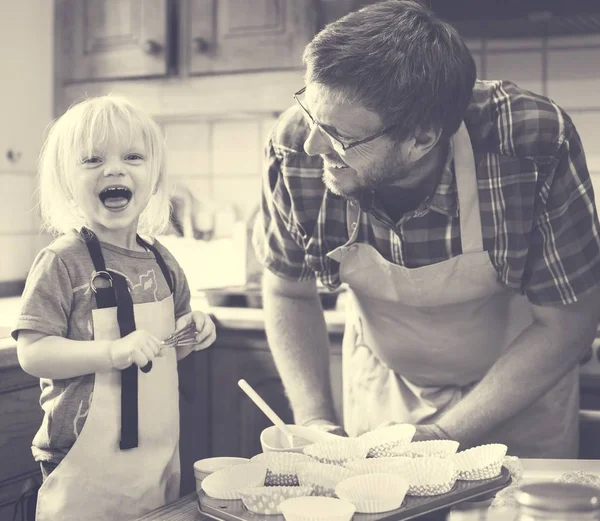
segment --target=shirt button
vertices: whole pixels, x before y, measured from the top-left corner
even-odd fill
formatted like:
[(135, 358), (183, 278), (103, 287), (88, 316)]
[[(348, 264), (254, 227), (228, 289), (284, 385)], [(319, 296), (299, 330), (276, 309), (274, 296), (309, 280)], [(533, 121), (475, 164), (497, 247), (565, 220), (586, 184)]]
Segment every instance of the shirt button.
[(357, 222), (353, 222), (351, 225), (351, 227), (353, 230), (356, 229), (357, 225)]

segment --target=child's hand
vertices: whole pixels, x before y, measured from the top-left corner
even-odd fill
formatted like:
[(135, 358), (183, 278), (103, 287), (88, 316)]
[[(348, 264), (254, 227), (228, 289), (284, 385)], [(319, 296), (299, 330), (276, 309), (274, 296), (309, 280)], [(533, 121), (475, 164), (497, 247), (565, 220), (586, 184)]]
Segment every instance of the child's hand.
[(135, 363), (140, 369), (160, 354), (161, 348), (161, 342), (155, 337), (148, 332), (143, 330), (137, 330), (124, 337), (116, 340), (111, 343), (109, 353), (113, 367), (120, 370), (124, 369)]
[(179, 331), (187, 326), (194, 321), (196, 331), (195, 340), (196, 342), (191, 349), (192, 350), (196, 351), (204, 349), (210, 346), (216, 340), (216, 330), (215, 325), (211, 318), (206, 314), (200, 311), (193, 311), (181, 317), (176, 322), (175, 331)]

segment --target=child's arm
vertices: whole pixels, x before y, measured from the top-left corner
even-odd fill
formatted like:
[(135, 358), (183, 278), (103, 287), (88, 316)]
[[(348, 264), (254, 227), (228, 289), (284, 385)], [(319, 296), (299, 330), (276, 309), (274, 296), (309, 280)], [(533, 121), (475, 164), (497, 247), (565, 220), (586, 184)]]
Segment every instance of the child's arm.
[(52, 336), (30, 330), (20, 330), (17, 345), (17, 353), (20, 364), (24, 371), (39, 378), (62, 379), (115, 369), (125, 369), (133, 363), (143, 368), (147, 363), (160, 354), (161, 342), (148, 332), (141, 330), (135, 331), (123, 338), (116, 340), (102, 340), (80, 341), (68, 339), (58, 336)]

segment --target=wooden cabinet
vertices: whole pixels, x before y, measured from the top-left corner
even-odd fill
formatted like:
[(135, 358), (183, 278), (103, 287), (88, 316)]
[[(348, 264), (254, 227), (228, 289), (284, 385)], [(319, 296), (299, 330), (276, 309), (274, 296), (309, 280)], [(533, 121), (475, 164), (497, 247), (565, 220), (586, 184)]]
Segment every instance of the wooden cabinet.
[(178, 363), (180, 399), (180, 450), (181, 472), (181, 494), (183, 495), (195, 490), (195, 479), (193, 471), (193, 463), (200, 459), (210, 457), (209, 432), (210, 419), (209, 414), (210, 379), (209, 354), (210, 350), (205, 350), (192, 353)]
[(190, 74), (219, 73), (239, 71), (278, 69), (301, 67), (301, 59), (303, 50), (316, 31), (316, 19), (315, 0), (253, 0), (249, 2), (245, 0), (189, 0), (187, 6), (189, 10), (183, 21), (188, 24), (186, 29), (189, 61), (188, 65)]
[(66, 82), (121, 78), (163, 76), (167, 74), (170, 43), (168, 27), (171, 4), (169, 0), (57, 0), (57, 13), (59, 32), (59, 57), (62, 79)]
[[(251, 457), (262, 451), (259, 440), (261, 431), (272, 424), (267, 418), (236, 384), (239, 379), (243, 377), (286, 423), (293, 423), (293, 416), (280, 379), (263, 332), (235, 331), (220, 331), (215, 345), (210, 348), (211, 368), (211, 406), (210, 423), (212, 456), (232, 456)], [(341, 411), (341, 352), (339, 343), (333, 342), (331, 357), (331, 370), (334, 394), (338, 415)]]
[(14, 506), (20, 495), (25, 484), (29, 479), (33, 478), (41, 482), (41, 476), (39, 464), (34, 461), (31, 451), (31, 442), (41, 423), (42, 417), (42, 411), (39, 405), (40, 390), (39, 385), (39, 380), (23, 372), (16, 362), (16, 354), (13, 362), (0, 369), (0, 416), (2, 420), (2, 428), (0, 432), (0, 485), (0, 519), (5, 520), (12, 519)]
[(302, 51), (317, 30), (317, 0), (177, 0), (55, 0), (57, 24), (57, 76), (60, 83), (68, 83), (102, 80), (162, 77), (176, 73), (196, 75), (248, 71), (300, 68)]

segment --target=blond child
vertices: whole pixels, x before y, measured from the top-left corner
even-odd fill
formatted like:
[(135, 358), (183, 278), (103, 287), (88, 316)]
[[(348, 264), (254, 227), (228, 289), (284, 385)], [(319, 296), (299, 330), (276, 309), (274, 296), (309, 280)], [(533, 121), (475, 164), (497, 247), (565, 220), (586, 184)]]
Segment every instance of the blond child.
[[(174, 257), (153, 237), (167, 229), (170, 211), (165, 168), (165, 141), (157, 124), (143, 111), (120, 97), (104, 96), (85, 100), (73, 106), (51, 126), (39, 161), (40, 205), (46, 228), (59, 236), (38, 254), (29, 273), (22, 301), (22, 310), (12, 337), (17, 339), (18, 360), (25, 371), (41, 379), (41, 405), (44, 411), (43, 424), (33, 439), (33, 456), (41, 465), (44, 480), (38, 494), (36, 521), (123, 520), (135, 518), (178, 498), (180, 475), (178, 448), (179, 426), (177, 361), (195, 350), (206, 348), (215, 341), (215, 326), (207, 315), (190, 309), (190, 291), (184, 274)], [(173, 332), (192, 330), (185, 345), (162, 342)]]

